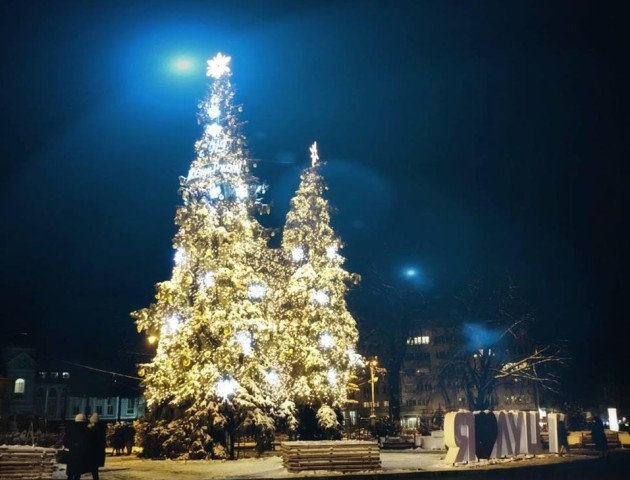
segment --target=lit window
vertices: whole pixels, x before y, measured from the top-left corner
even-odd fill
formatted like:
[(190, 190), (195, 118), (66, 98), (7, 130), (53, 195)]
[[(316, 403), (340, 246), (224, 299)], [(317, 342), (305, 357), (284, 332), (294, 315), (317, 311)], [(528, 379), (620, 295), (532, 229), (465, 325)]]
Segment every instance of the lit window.
[(40, 371), (39, 373), (38, 371), (39, 378), (42, 379), (46, 379), (46, 375), (47, 376), (45, 371)]
[(129, 398), (127, 404), (127, 414), (134, 414), (135, 412), (135, 398)]
[(428, 345), (430, 342), (430, 337), (428, 336), (414, 336), (416, 337), (412, 337), (408, 338), (407, 343), (409, 345)]
[(390, 401), (386, 400), (384, 401), (383, 402), (383, 406), (385, 407), (389, 407), (389, 402)]
[(14, 389), (14, 393), (17, 394), (24, 394), (25, 390), (25, 380), (21, 378), (17, 378), (15, 382)]
[(66, 380), (70, 378), (70, 373), (68, 372), (62, 372), (62, 379), (65, 379)]
[(50, 375), (51, 379), (58, 379), (59, 375), (58, 372), (51, 372)]

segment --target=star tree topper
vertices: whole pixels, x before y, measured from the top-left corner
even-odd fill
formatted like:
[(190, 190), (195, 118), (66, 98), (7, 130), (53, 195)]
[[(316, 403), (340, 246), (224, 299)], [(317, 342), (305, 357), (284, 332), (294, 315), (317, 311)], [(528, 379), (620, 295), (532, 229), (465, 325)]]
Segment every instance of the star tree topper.
[(226, 56), (219, 52), (215, 57), (207, 61), (207, 76), (217, 79), (231, 72), (229, 65), (231, 58), (230, 56)]
[(319, 160), (319, 158), (317, 148), (317, 144), (315, 141), (310, 148), (311, 159), (312, 167), (316, 166)]

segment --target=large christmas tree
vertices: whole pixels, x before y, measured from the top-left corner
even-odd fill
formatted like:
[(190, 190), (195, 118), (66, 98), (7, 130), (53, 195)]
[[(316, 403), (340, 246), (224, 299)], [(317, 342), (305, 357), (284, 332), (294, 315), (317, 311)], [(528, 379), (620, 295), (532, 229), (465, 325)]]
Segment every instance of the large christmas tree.
[(178, 208), (175, 221), (179, 228), (174, 240), (175, 253), (171, 279), (158, 284), (155, 303), (134, 313), (139, 331), (144, 331), (157, 348), (153, 360), (141, 366), (150, 418), (142, 432), (146, 454), (175, 457), (184, 453), (195, 459), (217, 454), (223, 444), (232, 455), (235, 432), (255, 434), (261, 449), (273, 433), (276, 419), (292, 414), (294, 404), (341, 406), (346, 398), (346, 385), (355, 356), (356, 326), (345, 305), (346, 282), (352, 277), (341, 268), (340, 243), (329, 224), (328, 204), (321, 196), (324, 186), (313, 149), (313, 166), (304, 172), (302, 184), (290, 206), (282, 250), (268, 248), (269, 231), (261, 226), (255, 215), (267, 209), (260, 199), (264, 189), (250, 171), (250, 163), (237, 114), (241, 107), (234, 105), (229, 58), (220, 54), (208, 62), (208, 75), (212, 80), (207, 96), (199, 106), (203, 135), (195, 144), (196, 156), (186, 177), (181, 178), (183, 205)]

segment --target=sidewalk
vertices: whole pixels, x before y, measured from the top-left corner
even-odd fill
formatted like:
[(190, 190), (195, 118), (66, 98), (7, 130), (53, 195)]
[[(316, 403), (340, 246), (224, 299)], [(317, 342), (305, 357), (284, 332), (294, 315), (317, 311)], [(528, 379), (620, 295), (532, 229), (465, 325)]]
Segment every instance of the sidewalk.
[[(405, 450), (401, 451), (381, 451), (382, 468), (378, 470), (344, 474), (340, 472), (319, 471), (292, 473), (285, 470), (280, 456), (276, 455), (259, 458), (249, 458), (232, 461), (180, 461), (140, 459), (134, 456), (107, 457), (105, 467), (101, 469), (100, 480), (165, 480), (180, 479), (199, 480), (222, 479), (287, 479), (304, 477), (311, 478), (342, 477), (347, 480), (358, 478), (385, 478), (393, 480), (399, 478), (418, 478), (426, 476), (437, 477), (467, 476), (472, 473), (493, 472), (509, 475), (525, 467), (524, 472), (532, 468), (536, 471), (546, 466), (553, 467), (560, 467), (564, 464), (579, 462), (581, 466), (597, 460), (592, 456), (572, 455), (562, 457), (546, 454), (531, 458), (522, 458), (499, 461), (493, 464), (486, 462), (454, 467), (443, 464), (444, 453), (420, 452), (416, 450)], [(65, 479), (65, 472), (58, 471), (53, 478)], [(630, 457), (626, 451), (624, 457)]]

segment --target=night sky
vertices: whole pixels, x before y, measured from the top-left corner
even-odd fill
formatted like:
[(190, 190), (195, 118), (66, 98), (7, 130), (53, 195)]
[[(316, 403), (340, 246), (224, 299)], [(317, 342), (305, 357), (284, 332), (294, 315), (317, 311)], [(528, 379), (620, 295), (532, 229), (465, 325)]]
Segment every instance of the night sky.
[[(629, 158), (627, 63), (628, 41), (620, 2), (417, 1), (295, 2), (124, 2), (7, 1), (0, 2), (0, 160), (0, 293), (3, 333), (28, 331), (40, 350), (57, 358), (120, 370), (145, 348), (128, 313), (151, 303), (155, 283), (170, 277), (178, 176), (186, 175), (200, 130), (196, 122), (196, 103), (205, 93), (204, 60), (219, 51), (232, 56), (233, 75), (251, 154), (259, 161), (255, 174), (270, 184), (271, 216), (262, 221), (268, 226), (281, 226), (313, 140), (318, 140), (332, 204), (338, 209), (333, 223), (345, 243), (348, 269), (360, 273), (369, 284), (374, 269), (391, 285), (406, 288), (403, 269), (414, 265), (421, 273), (416, 285), (427, 298), (446, 298), (470, 278), (510, 271), (550, 337), (569, 339), (574, 361), (567, 377), (576, 391), (582, 387), (598, 400), (604, 387), (628, 381), (624, 359), (629, 340), (627, 288), (626, 179), (621, 172)], [(370, 291), (353, 291), (350, 304), (362, 325), (380, 321), (369, 314)], [(181, 55), (193, 59), (197, 66), (187, 74), (175, 72), (171, 63)]]

